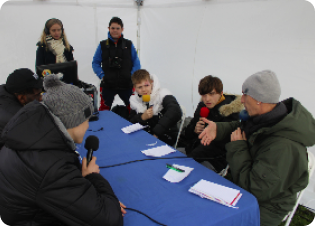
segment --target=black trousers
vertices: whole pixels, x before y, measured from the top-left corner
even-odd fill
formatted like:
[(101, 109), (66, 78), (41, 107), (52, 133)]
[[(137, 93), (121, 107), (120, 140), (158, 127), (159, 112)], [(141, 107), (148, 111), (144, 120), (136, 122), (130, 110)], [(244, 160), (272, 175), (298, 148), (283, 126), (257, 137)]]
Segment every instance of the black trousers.
[(206, 146), (202, 145), (199, 140), (199, 142), (195, 148), (188, 154), (188, 156), (194, 158), (195, 161), (200, 162), (207, 161), (211, 163), (216, 170), (218, 172), (219, 172), (227, 166), (226, 155), (226, 151), (224, 147), (226, 145), (219, 143), (217, 144), (213, 142), (208, 146)]
[(129, 101), (131, 94), (132, 96), (132, 89), (124, 90), (119, 90), (107, 89), (103, 88), (102, 90), (102, 94), (104, 101), (105, 105), (106, 105), (110, 108), (111, 108), (115, 95), (118, 94), (121, 99), (122, 99), (126, 106), (127, 106), (131, 103)]

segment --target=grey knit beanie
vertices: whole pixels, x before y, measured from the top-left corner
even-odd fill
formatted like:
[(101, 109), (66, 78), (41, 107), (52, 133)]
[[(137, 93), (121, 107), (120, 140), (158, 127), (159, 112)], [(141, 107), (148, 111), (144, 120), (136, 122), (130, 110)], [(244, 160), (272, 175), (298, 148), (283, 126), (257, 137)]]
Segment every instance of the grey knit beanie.
[(87, 94), (86, 94), (77, 87), (73, 85), (63, 83), (57, 75), (52, 74), (44, 77), (44, 88), (46, 92), (43, 96), (43, 102), (49, 109), (53, 114), (60, 118), (66, 129), (73, 128), (81, 124), (85, 121), (90, 118), (93, 112), (93, 106), (91, 101)]
[(246, 79), (242, 86), (242, 92), (250, 96), (256, 100), (263, 103), (278, 103), (280, 98), (281, 90), (280, 84), (275, 73), (269, 70), (265, 70), (260, 72), (259, 72), (252, 75)]

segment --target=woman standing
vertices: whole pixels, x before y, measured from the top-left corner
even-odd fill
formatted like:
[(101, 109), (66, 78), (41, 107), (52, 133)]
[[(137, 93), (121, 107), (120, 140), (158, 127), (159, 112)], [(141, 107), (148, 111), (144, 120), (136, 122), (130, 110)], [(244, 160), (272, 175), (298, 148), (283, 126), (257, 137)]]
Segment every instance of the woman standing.
[[(74, 61), (73, 54), (73, 47), (69, 43), (66, 36), (62, 23), (59, 19), (53, 18), (46, 21), (40, 40), (37, 44), (35, 68), (38, 66), (51, 64), (62, 63), (69, 61)], [(88, 95), (92, 98), (94, 103), (95, 94), (94, 91), (96, 89), (93, 85), (85, 83), (78, 78), (75, 82), (68, 82), (81, 88), (88, 88), (92, 91), (89, 91)], [(47, 75), (43, 70), (42, 76)], [(95, 113), (97, 110), (97, 105), (95, 108)], [(95, 103), (98, 102), (96, 98)]]
[(58, 19), (53, 18), (46, 21), (44, 29), (41, 36), (40, 40), (37, 44), (38, 47), (36, 53), (36, 66), (43, 65), (51, 64), (60, 63), (73, 60), (73, 47), (69, 43), (67, 39), (66, 35), (64, 31), (62, 22)]

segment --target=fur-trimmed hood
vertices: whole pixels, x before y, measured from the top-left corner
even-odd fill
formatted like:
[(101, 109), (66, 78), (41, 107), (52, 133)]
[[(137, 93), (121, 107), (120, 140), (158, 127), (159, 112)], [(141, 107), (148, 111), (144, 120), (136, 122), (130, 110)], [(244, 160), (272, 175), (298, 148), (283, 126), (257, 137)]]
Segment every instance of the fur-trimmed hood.
[(241, 102), (241, 95), (237, 95), (225, 94), (225, 93), (222, 95), (227, 96), (234, 96), (236, 97), (233, 101), (228, 104), (226, 104), (222, 106), (219, 108), (219, 112), (222, 116), (226, 117), (234, 113), (238, 113), (244, 109), (244, 107), (242, 103)]

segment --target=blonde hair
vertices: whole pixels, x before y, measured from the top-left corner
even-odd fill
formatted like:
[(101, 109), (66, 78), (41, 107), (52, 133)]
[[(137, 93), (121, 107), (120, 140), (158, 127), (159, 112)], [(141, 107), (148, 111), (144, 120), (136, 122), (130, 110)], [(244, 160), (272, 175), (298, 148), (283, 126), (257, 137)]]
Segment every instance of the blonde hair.
[(63, 29), (63, 25), (61, 21), (58, 19), (53, 18), (53, 19), (48, 20), (45, 24), (45, 26), (42, 32), (42, 34), (40, 38), (40, 43), (46, 45), (46, 49), (47, 47), (48, 49), (46, 39), (47, 33), (46, 35), (45, 29), (51, 30), (49, 29), (55, 24), (57, 24), (61, 26), (62, 30), (62, 34), (61, 38), (63, 38), (63, 40), (65, 47), (69, 52), (70, 50), (70, 45), (68, 41), (67, 37)]

